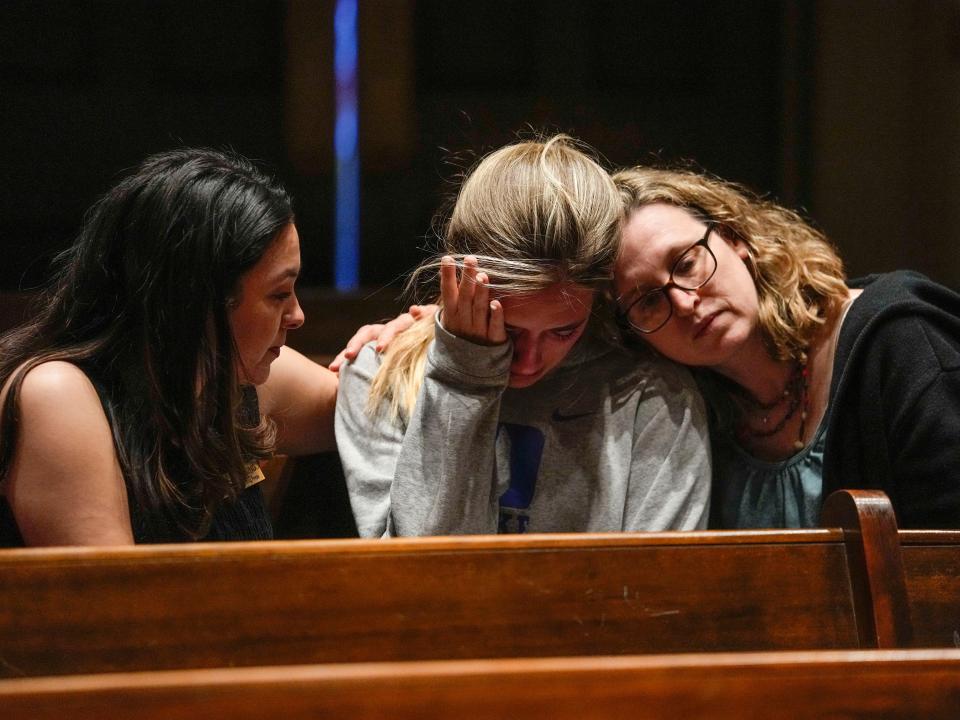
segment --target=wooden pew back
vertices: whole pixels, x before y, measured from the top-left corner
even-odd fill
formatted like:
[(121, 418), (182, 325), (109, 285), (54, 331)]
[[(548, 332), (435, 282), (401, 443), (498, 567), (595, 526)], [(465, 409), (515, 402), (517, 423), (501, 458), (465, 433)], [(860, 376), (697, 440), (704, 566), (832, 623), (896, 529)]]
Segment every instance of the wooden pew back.
[(6, 720), (101, 720), (105, 718), (153, 720), (249, 720), (266, 717), (306, 720), (318, 717), (361, 718), (516, 718), (562, 720), (601, 718), (794, 718), (859, 717), (955, 719), (960, 708), (960, 650), (762, 653), (427, 662), (225, 669), (0, 680), (0, 702)]
[(0, 554), (0, 674), (7, 676), (273, 664), (712, 651), (854, 648), (862, 646), (844, 536), (839, 529), (820, 530), (399, 539), (387, 541), (337, 540), (138, 547), (10, 550)]
[(917, 647), (960, 647), (960, 531), (934, 531), (904, 530), (899, 533), (913, 628), (913, 645)]
[(910, 647), (912, 638), (912, 627), (895, 513), (888, 497), (882, 491), (854, 490), (841, 490), (830, 495), (823, 504), (821, 523), (826, 526), (842, 526), (847, 546), (849, 567), (853, 578), (854, 605), (858, 613), (858, 629), (862, 647)]

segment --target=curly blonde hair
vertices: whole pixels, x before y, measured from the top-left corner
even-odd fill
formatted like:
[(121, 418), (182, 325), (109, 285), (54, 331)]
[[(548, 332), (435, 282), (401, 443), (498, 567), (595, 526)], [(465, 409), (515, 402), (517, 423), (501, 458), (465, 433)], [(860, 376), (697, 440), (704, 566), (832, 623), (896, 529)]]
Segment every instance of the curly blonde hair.
[(756, 284), (759, 300), (759, 323), (769, 351), (774, 358), (804, 360), (812, 340), (830, 315), (839, 309), (847, 295), (846, 277), (841, 258), (826, 237), (803, 220), (797, 213), (762, 198), (740, 185), (686, 170), (635, 167), (614, 173), (613, 179), (619, 191), (626, 218), (635, 210), (652, 203), (665, 203), (685, 209), (705, 221), (715, 222), (720, 233), (726, 238), (743, 242), (748, 250), (747, 266)]
[[(557, 135), (541, 141), (527, 141), (505, 146), (484, 157), (464, 179), (449, 217), (442, 225), (440, 251), (413, 271), (407, 283), (408, 295), (417, 299), (428, 298), (438, 302), (440, 260), (450, 254), (460, 267), (466, 255), (475, 255), (493, 293), (529, 294), (562, 284), (602, 291), (607, 287), (619, 246), (622, 210), (615, 185), (607, 171), (599, 164), (590, 148), (566, 135)], [(375, 410), (386, 400), (391, 418), (412, 411), (423, 375), (427, 348), (435, 335), (432, 318), (418, 322), (391, 342), (371, 386), (368, 409)]]

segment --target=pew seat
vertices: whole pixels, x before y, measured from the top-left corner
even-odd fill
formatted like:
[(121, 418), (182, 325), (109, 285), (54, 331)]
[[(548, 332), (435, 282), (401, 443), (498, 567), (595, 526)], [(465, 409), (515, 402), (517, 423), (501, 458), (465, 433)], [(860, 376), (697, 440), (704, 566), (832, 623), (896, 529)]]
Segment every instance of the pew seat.
[(0, 703), (6, 720), (91, 720), (136, 718), (142, 720), (242, 720), (267, 717), (294, 720), (320, 718), (433, 718), (581, 720), (596, 718), (863, 718), (867, 717), (953, 719), (960, 715), (960, 650), (875, 650), (479, 660), (240, 668), (91, 675), (62, 678), (31, 678), (0, 681)]

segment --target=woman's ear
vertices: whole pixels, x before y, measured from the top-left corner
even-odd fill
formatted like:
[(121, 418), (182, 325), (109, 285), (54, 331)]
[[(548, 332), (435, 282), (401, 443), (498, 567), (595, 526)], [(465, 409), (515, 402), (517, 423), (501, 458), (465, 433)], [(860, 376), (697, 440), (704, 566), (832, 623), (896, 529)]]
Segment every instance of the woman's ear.
[(732, 242), (732, 247), (740, 258), (746, 263), (751, 257), (750, 250), (747, 244), (743, 241), (739, 239), (734, 239)]
[(722, 225), (717, 225), (715, 232), (721, 236), (724, 240), (744, 262), (747, 262), (751, 255), (749, 246), (733, 232)]

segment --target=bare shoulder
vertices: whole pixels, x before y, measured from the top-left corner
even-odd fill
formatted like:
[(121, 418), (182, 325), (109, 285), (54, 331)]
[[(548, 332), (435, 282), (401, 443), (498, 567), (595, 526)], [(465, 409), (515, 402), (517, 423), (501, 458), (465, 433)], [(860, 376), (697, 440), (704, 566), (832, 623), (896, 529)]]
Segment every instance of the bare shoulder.
[(67, 362), (45, 362), (28, 371), (22, 382), (18, 403), (19, 424), (13, 458), (7, 475), (5, 491), (25, 540), (30, 544), (124, 543), (132, 541), (125, 487), (113, 442), (113, 433), (93, 383), (80, 368)]
[(96, 391), (89, 377), (77, 365), (64, 361), (52, 361), (42, 363), (28, 371), (23, 380), (21, 388), (22, 398), (35, 402), (59, 398), (63, 401), (81, 398), (92, 394), (93, 399), (97, 397)]
[[(59, 428), (64, 421), (88, 423), (106, 420), (96, 389), (88, 376), (77, 366), (65, 361), (51, 361), (39, 365), (29, 370), (23, 378), (18, 399), (18, 414), (24, 426), (35, 426), (38, 422), (44, 427)], [(4, 387), (0, 402), (5, 398), (9, 387)]]

